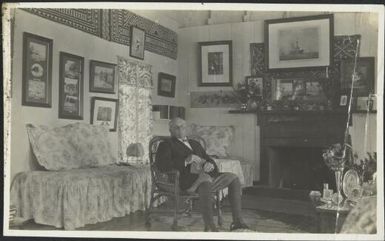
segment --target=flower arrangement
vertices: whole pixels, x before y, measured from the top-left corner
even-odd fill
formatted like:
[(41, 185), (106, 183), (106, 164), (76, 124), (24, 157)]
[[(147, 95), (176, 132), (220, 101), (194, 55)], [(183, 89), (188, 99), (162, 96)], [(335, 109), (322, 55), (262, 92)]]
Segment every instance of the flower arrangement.
[(247, 109), (257, 109), (259, 104), (262, 100), (262, 91), (258, 85), (256, 83), (252, 82), (248, 85), (245, 81), (242, 81), (237, 84), (237, 88), (234, 88), (234, 91), (235, 95), (240, 103), (247, 106)]
[(345, 148), (346, 144), (342, 145), (344, 144), (337, 143), (330, 146), (329, 148), (325, 149), (322, 155), (323, 158), (325, 163), (328, 167), (334, 171), (336, 171), (342, 169), (346, 160), (344, 152), (345, 152)]

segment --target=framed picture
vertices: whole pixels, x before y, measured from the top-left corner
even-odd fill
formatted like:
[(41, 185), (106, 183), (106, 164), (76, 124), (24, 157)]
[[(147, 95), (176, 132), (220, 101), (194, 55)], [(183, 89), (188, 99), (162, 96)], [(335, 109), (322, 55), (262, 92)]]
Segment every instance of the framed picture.
[(144, 55), (145, 37), (145, 32), (144, 30), (134, 26), (131, 26), (131, 32), (130, 30), (131, 35), (130, 44), (130, 56), (133, 57), (143, 60), (144, 59)]
[(167, 105), (152, 105), (153, 119), (156, 120), (165, 119), (169, 119), (169, 106)]
[(106, 63), (98, 61), (92, 60), (90, 62), (90, 79), (89, 90), (90, 92), (111, 93), (115, 93), (115, 64)]
[(59, 118), (70, 119), (83, 119), (83, 85), (84, 63), (84, 58), (82, 57), (63, 52), (60, 52), (59, 81)]
[(267, 69), (271, 71), (278, 70), (294, 70), (298, 69), (323, 67), (332, 65), (333, 48), (332, 44), (334, 34), (333, 23), (333, 15), (319, 15), (315, 16), (311, 16), (279, 19), (265, 20), (265, 48)]
[(263, 96), (263, 77), (251, 76), (246, 76), (245, 79), (246, 86), (248, 90), (252, 92), (254, 96)]
[(176, 77), (172, 75), (160, 72), (158, 75), (158, 95), (162, 96), (171, 97), (175, 97), (175, 87)]
[(353, 96), (357, 97), (358, 96), (367, 96), (374, 91), (374, 61), (375, 63), (374, 57), (362, 57), (357, 59), (356, 70), (354, 74), (354, 61), (341, 61), (341, 79), (340, 77), (341, 84), (341, 91), (350, 91), (352, 83), (352, 79), (354, 78), (353, 87)]
[(23, 63), (22, 72), (23, 76), (22, 85), (22, 105), (41, 107), (51, 107), (52, 85), (52, 52), (53, 40), (25, 32), (23, 34)]
[(347, 106), (348, 100), (348, 96), (346, 95), (341, 95), (340, 97), (340, 101), (339, 105), (342, 106)]
[(117, 126), (118, 106), (118, 101), (117, 99), (113, 99), (100, 97), (92, 97), (91, 100), (91, 118), (90, 123), (94, 125), (99, 125), (106, 126), (108, 127), (110, 131), (116, 131)]
[(282, 100), (291, 101), (299, 101), (309, 103), (322, 103), (327, 102), (327, 98), (322, 88), (321, 84), (317, 81), (307, 81), (301, 78), (290, 78), (286, 79), (273, 79), (272, 86), (272, 95), (273, 99), (278, 101)]
[(199, 42), (200, 54), (200, 73), (199, 86), (232, 86), (232, 41), (218, 41), (214, 42)]

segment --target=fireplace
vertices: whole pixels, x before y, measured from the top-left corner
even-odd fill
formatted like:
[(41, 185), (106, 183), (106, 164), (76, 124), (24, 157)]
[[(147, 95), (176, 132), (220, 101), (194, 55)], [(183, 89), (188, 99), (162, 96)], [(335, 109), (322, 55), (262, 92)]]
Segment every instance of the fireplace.
[(343, 139), (347, 116), (345, 112), (333, 111), (267, 111), (258, 113), (258, 123), (261, 135), (260, 141), (261, 155), (261, 183), (276, 188), (304, 189), (311, 190), (322, 190), (322, 183), (328, 182), (332, 189), (335, 185), (333, 174), (324, 163), (322, 159), (322, 150), (326, 147), (332, 144), (343, 141)]
[(322, 147), (297, 147), (286, 146), (282, 147), (268, 147), (267, 149), (270, 160), (270, 182), (273, 187), (296, 189), (321, 190), (323, 186), (323, 183), (329, 183), (331, 188), (335, 187), (334, 175), (325, 164), (322, 159)]

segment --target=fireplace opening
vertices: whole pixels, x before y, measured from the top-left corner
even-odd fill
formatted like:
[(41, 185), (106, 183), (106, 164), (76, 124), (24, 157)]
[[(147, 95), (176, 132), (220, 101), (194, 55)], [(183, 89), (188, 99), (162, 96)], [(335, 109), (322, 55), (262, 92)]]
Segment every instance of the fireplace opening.
[(270, 183), (275, 187), (295, 189), (318, 190), (322, 190), (323, 186), (323, 183), (328, 183), (330, 188), (335, 189), (335, 182), (334, 173), (327, 167), (322, 158), (322, 148), (318, 147), (270, 147), (268, 151), (270, 159)]

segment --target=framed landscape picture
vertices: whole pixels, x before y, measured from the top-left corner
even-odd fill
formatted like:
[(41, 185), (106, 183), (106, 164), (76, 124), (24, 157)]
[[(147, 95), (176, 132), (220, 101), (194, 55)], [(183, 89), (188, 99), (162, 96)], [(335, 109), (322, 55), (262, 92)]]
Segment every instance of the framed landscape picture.
[(158, 95), (162, 96), (171, 97), (175, 97), (175, 93), (176, 77), (172, 75), (160, 72), (158, 75)]
[(333, 49), (332, 44), (334, 34), (333, 23), (333, 15), (322, 15), (301, 17), (267, 20), (265, 22), (265, 51), (266, 68), (271, 71), (277, 70), (292, 70), (308, 68), (326, 67), (332, 64)]
[(367, 96), (374, 91), (374, 61), (375, 63), (374, 57), (362, 57), (357, 59), (356, 69), (354, 74), (354, 61), (341, 61), (341, 75), (340, 79), (341, 83), (341, 91), (349, 92), (352, 85), (352, 80), (354, 77), (353, 88), (353, 97), (362, 96)]
[(200, 73), (199, 86), (232, 86), (232, 41), (217, 41), (213, 42), (199, 42), (200, 64)]
[(90, 79), (89, 90), (90, 92), (111, 93), (111, 94), (115, 93), (115, 64), (106, 63), (98, 61), (92, 60), (90, 62)]
[(117, 126), (118, 106), (118, 100), (116, 99), (105, 98), (99, 97), (92, 97), (91, 102), (91, 119), (90, 123), (94, 125), (99, 125), (106, 126), (111, 131), (116, 131)]
[(59, 118), (70, 119), (83, 119), (83, 85), (84, 63), (84, 58), (82, 57), (63, 52), (60, 52), (59, 75)]
[(22, 72), (23, 76), (22, 85), (22, 105), (41, 107), (51, 107), (52, 85), (52, 52), (53, 40), (26, 32), (23, 32), (23, 61)]
[(144, 30), (134, 26), (131, 26), (131, 30), (130, 49), (130, 56), (133, 57), (143, 60), (144, 58), (145, 36), (145, 32)]

